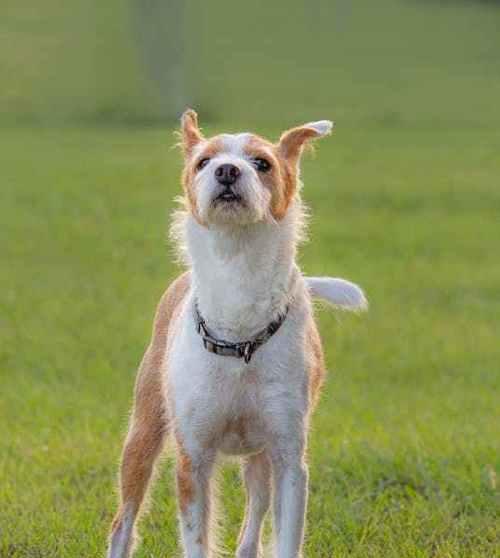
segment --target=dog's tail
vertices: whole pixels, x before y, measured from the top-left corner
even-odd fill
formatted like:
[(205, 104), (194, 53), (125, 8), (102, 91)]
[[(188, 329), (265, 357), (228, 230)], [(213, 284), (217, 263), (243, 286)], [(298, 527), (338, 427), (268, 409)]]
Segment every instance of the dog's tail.
[(306, 284), (312, 297), (322, 299), (333, 305), (342, 309), (356, 312), (368, 310), (368, 302), (362, 289), (357, 285), (344, 279), (325, 277), (305, 277)]

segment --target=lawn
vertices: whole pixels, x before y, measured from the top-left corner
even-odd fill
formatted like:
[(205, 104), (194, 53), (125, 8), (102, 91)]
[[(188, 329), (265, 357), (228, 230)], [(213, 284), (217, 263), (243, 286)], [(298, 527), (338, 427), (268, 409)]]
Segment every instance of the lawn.
[[(478, 130), (465, 134), (456, 129), (435, 131), (376, 127), (362, 132), (342, 130), (319, 146), (316, 157), (306, 160), (304, 196), (312, 210), (310, 243), (303, 247), (301, 259), (305, 273), (340, 275), (360, 282), (372, 302), (369, 314), (360, 317), (320, 311), (321, 329), (328, 357), (329, 379), (314, 421), (310, 449), (311, 485), (306, 556), (454, 557), (495, 556), (499, 534), (497, 489), (499, 408), (500, 312), (499, 208), (500, 136), (496, 130)], [(173, 198), (179, 191), (180, 154), (168, 148), (174, 139), (169, 131), (128, 129), (33, 130), (5, 130), (0, 137), (4, 157), (1, 215), (4, 228), (1, 273), (1, 353), (2, 384), (0, 436), (1, 558), (101, 556), (115, 504), (115, 475), (137, 364), (148, 338), (155, 304), (169, 280), (178, 272), (164, 238)], [(152, 496), (151, 512), (142, 521), (143, 544), (137, 556), (169, 556), (178, 553), (171, 461), (167, 459)], [(226, 548), (233, 550), (243, 505), (237, 467), (232, 464), (222, 476)]]
[[(195, 21), (208, 48), (200, 50), (200, 115), (209, 133), (246, 127), (277, 138), (281, 127), (319, 118), (337, 119), (337, 131), (303, 162), (304, 197), (311, 210), (310, 241), (301, 248), (300, 261), (306, 274), (343, 276), (363, 285), (371, 304), (369, 313), (358, 316), (318, 309), (330, 375), (314, 418), (309, 454), (311, 481), (305, 556), (312, 558), (490, 558), (500, 555), (500, 403), (500, 6), (494, 2), (415, 2), (402, 0), (350, 3), (338, 1), (335, 24), (318, 14), (314, 45), (283, 41), (285, 32), (301, 38), (302, 4), (293, 0), (287, 14), (271, 3), (264, 19), (262, 10), (252, 10), (252, 25), (226, 27), (229, 35), (210, 40), (221, 12), (230, 20), (237, 5), (224, 2), (212, 11), (198, 1), (202, 15)], [(0, 201), (0, 558), (102, 558), (109, 525), (116, 508), (116, 472), (132, 396), (135, 371), (149, 338), (155, 306), (169, 281), (179, 273), (166, 233), (179, 186), (181, 162), (171, 124), (161, 124), (149, 101), (124, 57), (113, 67), (124, 31), (110, 4), (78, 2), (78, 11), (55, 0), (40, 5), (45, 17), (36, 20), (34, 3), (7, 1), (7, 12), (0, 21)], [(167, 455), (139, 530), (143, 541), (136, 558), (179, 556), (172, 460)], [(224, 548), (233, 556), (244, 503), (237, 464), (231, 463), (221, 473)], [(115, 21), (114, 32), (94, 42), (91, 18), (94, 4), (104, 29), (107, 17)], [(286, 22), (273, 41), (266, 34), (282, 17)], [(265, 27), (265, 41), (251, 42), (257, 23)], [(227, 81), (226, 56), (230, 50), (233, 73)], [(84, 22), (75, 35), (66, 20)], [(92, 62), (99, 65), (97, 84), (92, 83)], [(313, 46), (319, 53), (310, 65)]]

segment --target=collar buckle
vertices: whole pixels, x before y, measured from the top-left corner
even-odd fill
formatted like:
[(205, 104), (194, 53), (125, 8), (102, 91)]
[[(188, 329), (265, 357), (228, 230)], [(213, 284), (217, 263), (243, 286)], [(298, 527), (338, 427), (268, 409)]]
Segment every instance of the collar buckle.
[(244, 343), (243, 349), (243, 353), (242, 355), (246, 364), (248, 364), (250, 361), (254, 352), (257, 347), (255, 341), (248, 341)]

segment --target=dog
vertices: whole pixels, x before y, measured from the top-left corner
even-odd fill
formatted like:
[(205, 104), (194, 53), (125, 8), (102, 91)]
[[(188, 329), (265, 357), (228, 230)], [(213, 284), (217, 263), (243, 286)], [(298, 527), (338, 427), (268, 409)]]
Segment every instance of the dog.
[(237, 558), (256, 558), (262, 555), (261, 528), (266, 513), (273, 499), (274, 555), (278, 558), (301, 557), (307, 496), (308, 476), (306, 458), (308, 424), (326, 372), (321, 341), (313, 315), (312, 298), (318, 298), (345, 309), (360, 310), (368, 306), (361, 288), (343, 279), (303, 277), (296, 263), (296, 250), (304, 231), (304, 208), (300, 198), (300, 158), (307, 143), (330, 134), (333, 126), (330, 121), (314, 122), (287, 130), (276, 144), (252, 133), (225, 134), (204, 138), (195, 111), (187, 110), (181, 118), (181, 145), (184, 157), (182, 210), (176, 213), (172, 230), (188, 269), (169, 286), (157, 308), (151, 341), (140, 366), (136, 383), (134, 406), (122, 456), (120, 474), (120, 506), (112, 524), (107, 557), (124, 558), (133, 554), (135, 523), (157, 460), (168, 434), (175, 441), (177, 493), (182, 544), (186, 558), (208, 558), (216, 552), (211, 523), (214, 514), (211, 476), (219, 454), (239, 457), (242, 462), (242, 474), (247, 493), (246, 512), (237, 550)]

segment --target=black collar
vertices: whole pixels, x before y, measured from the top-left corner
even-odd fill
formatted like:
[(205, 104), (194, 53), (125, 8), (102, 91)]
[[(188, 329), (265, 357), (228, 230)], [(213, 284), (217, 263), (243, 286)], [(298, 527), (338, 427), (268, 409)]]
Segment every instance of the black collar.
[(283, 313), (278, 314), (277, 318), (250, 340), (241, 342), (234, 343), (215, 338), (211, 333), (199, 311), (197, 302), (194, 303), (194, 315), (196, 323), (197, 332), (201, 335), (205, 349), (212, 353), (223, 356), (231, 356), (237, 358), (244, 358), (245, 363), (249, 362), (253, 354), (257, 349), (271, 338), (279, 329), (287, 316), (289, 309), (288, 304)]

